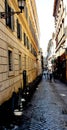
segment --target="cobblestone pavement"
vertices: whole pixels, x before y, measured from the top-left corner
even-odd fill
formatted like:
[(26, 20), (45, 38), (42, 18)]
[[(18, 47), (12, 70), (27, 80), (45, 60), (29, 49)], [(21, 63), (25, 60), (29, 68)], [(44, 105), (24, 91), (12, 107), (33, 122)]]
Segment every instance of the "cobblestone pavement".
[[(62, 97), (59, 93), (59, 90), (61, 89), (57, 89), (60, 84), (59, 82), (54, 83), (54, 82), (51, 83), (43, 77), (43, 78), (35, 92), (32, 98), (32, 99), (27, 105), (26, 109), (24, 111), (22, 118), (20, 120), (19, 127), (16, 123), (15, 126), (12, 130), (67, 130), (67, 110), (66, 112), (67, 107), (65, 106), (67, 106), (66, 101), (65, 103)], [(62, 84), (60, 85), (63, 87), (65, 87)], [(66, 93), (67, 91), (67, 87), (65, 91)], [(3, 129), (6, 130), (8, 129)], [(65, 113), (64, 111), (65, 109)], [(10, 128), (9, 130), (11, 130)]]

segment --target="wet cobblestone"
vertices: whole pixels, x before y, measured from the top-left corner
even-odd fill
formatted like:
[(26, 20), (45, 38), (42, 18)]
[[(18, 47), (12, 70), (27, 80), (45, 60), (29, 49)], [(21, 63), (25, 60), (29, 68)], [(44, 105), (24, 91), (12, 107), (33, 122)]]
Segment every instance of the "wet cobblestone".
[(36, 91), (33, 96), (31, 101), (27, 104), (26, 109), (25, 109), (21, 118), (22, 119), (18, 119), (18, 121), (13, 124), (14, 126), (14, 128), (5, 128), (2, 130), (67, 130), (67, 115), (62, 113), (62, 111), (65, 107), (66, 109), (67, 104), (65, 104), (65, 103), (57, 91), (56, 87), (56, 83), (54, 84), (55, 83), (50, 83), (49, 81), (44, 79), (44, 76), (43, 78), (40, 84), (39, 84), (37, 89), (36, 90)]

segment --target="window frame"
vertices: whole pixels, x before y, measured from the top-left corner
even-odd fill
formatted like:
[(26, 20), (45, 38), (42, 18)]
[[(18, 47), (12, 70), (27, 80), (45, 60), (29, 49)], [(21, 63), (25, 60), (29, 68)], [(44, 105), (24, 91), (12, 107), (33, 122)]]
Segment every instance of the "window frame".
[(8, 46), (8, 51), (11, 51), (12, 55), (11, 53), (12, 56), (11, 61), (11, 71), (9, 68), (9, 63), (10, 65), (9, 60), (10, 60), (9, 57), (9, 53), (8, 56), (8, 76), (10, 76), (14, 75), (14, 63), (13, 52), (13, 48), (9, 47)]
[(21, 23), (20, 25), (18, 18), (17, 20), (17, 38), (21, 40), (22, 40), (22, 30)]
[(21, 72), (22, 68), (22, 56), (20, 51), (19, 53), (19, 69)]
[[(9, 15), (9, 16), (5, 18), (6, 22), (6, 26), (8, 26), (13, 32), (14, 30), (14, 15)], [(9, 5), (7, 1), (8, 0), (5, 0), (5, 10), (6, 14), (13, 12), (13, 10)]]

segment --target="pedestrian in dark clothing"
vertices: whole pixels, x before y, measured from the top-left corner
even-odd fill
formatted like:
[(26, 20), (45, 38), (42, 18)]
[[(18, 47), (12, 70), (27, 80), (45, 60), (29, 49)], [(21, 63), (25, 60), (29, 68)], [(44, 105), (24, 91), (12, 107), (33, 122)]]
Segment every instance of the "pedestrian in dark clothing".
[(52, 82), (52, 72), (50, 70), (50, 82)]
[(56, 78), (55, 75), (55, 71), (53, 71), (53, 77), (54, 83)]
[(45, 77), (45, 72), (44, 75)]

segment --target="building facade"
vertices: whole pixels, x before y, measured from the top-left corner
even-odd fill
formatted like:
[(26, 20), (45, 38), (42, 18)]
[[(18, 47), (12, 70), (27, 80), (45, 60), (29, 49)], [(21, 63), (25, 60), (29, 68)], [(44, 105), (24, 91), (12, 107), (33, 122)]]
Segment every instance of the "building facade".
[(67, 82), (67, 0), (54, 0), (54, 4), (53, 15), (55, 19), (55, 33), (56, 47), (56, 62), (57, 66), (56, 66), (58, 77), (59, 78), (66, 82)]
[[(0, 104), (7, 100), (11, 97), (13, 92), (18, 92), (18, 90), (21, 86), (23, 89), (23, 83), (24, 77), (23, 79), (24, 73), (25, 70), (26, 74), (26, 84), (27, 84), (33, 81), (38, 75), (37, 74), (37, 70), (38, 72), (36, 57), (37, 59), (37, 54), (39, 50), (39, 27), (37, 13), (35, 0), (26, 0), (24, 10), (19, 14), (15, 14), (10, 16), (6, 18), (6, 17), (1, 19), (0, 17)], [(15, 11), (15, 12), (19, 11), (18, 4), (18, 0), (1, 0), (0, 3), (0, 12), (3, 12), (5, 11), (8, 12), (6, 13)], [(41, 73), (41, 69), (40, 71), (39, 75)]]
[(53, 48), (52, 43), (52, 39), (50, 39), (48, 44), (47, 51), (48, 55), (47, 56), (48, 66), (48, 70), (52, 70), (52, 66), (51, 62), (52, 58), (52, 46)]
[(48, 45), (47, 49), (48, 55), (47, 54), (48, 64), (48, 70), (54, 71), (54, 63), (56, 55), (55, 52), (56, 45), (55, 38), (55, 34), (53, 33), (52, 35), (52, 39), (50, 39)]

